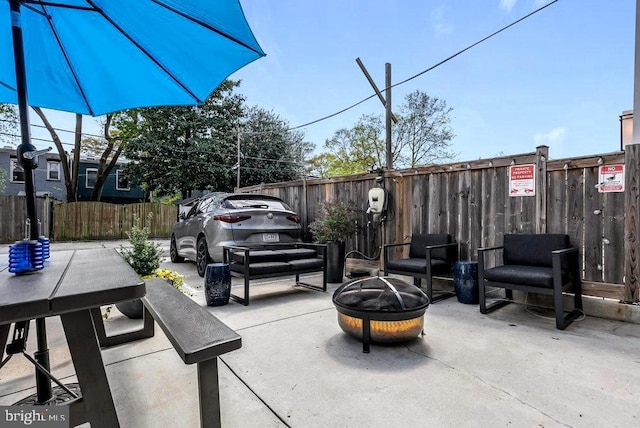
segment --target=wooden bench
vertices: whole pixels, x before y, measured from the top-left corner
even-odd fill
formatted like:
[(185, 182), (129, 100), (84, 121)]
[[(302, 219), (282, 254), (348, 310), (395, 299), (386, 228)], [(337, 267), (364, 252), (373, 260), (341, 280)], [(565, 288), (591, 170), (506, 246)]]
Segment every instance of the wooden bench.
[[(292, 243), (288, 244), (265, 244), (253, 247), (235, 246), (223, 246), (223, 262), (229, 264), (231, 276), (244, 278), (244, 296), (231, 294), (230, 299), (249, 306), (249, 290), (250, 280), (255, 279), (295, 275), (295, 285), (305, 287), (313, 290), (327, 292), (327, 268), (326, 245), (309, 243)], [(322, 287), (300, 281), (300, 274), (322, 272)]]
[(185, 364), (197, 363), (197, 370), (201, 427), (221, 427), (217, 357), (222, 354), (238, 349), (242, 346), (240, 336), (209, 312), (164, 280), (159, 278), (146, 279), (146, 294), (141, 300), (144, 306), (143, 317), (144, 325), (142, 329), (111, 336), (106, 336), (99, 308), (91, 312), (101, 348), (154, 336), (154, 320), (161, 328)]

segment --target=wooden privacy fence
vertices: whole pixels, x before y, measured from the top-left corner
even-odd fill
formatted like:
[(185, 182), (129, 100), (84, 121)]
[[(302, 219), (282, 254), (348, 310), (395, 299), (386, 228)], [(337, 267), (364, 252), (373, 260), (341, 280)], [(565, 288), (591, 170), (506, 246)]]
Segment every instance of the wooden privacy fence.
[[(0, 243), (12, 243), (27, 237), (25, 222), (26, 218), (26, 196), (2, 195), (0, 198)], [(51, 225), (52, 217), (51, 219), (53, 201), (47, 197), (36, 197), (36, 207), (41, 224), (42, 233), (48, 236)]]
[[(477, 247), (501, 244), (504, 233), (567, 233), (573, 244), (581, 250), (584, 294), (622, 299), (624, 291), (625, 257), (625, 193), (599, 193), (599, 166), (625, 163), (624, 152), (569, 159), (549, 160), (548, 147), (542, 146), (532, 153), (488, 159), (390, 171), (385, 173), (383, 184), (390, 197), (387, 218), (378, 232), (383, 236), (375, 246), (385, 243), (407, 242), (412, 234), (422, 232), (451, 234), (460, 244), (460, 259), (477, 260)], [(283, 199), (300, 214), (305, 231), (316, 216), (323, 202), (338, 201), (353, 201), (362, 213), (361, 232), (347, 243), (347, 251), (367, 247), (366, 216), (369, 189), (375, 186), (375, 173), (327, 179), (310, 179), (292, 182), (245, 187), (241, 191), (275, 195)], [(508, 169), (513, 165), (535, 165), (535, 191), (526, 196), (510, 196)]]
[[(168, 238), (171, 234), (172, 227), (177, 220), (177, 207), (173, 206), (154, 203), (144, 203), (120, 205), (98, 202), (75, 202), (55, 204), (53, 212), (53, 225), (52, 236), (55, 241), (109, 239), (128, 239), (126, 234), (131, 228), (135, 216), (139, 216), (142, 225), (150, 226), (150, 237), (157, 238)], [(147, 222), (149, 213), (152, 213), (151, 224)]]

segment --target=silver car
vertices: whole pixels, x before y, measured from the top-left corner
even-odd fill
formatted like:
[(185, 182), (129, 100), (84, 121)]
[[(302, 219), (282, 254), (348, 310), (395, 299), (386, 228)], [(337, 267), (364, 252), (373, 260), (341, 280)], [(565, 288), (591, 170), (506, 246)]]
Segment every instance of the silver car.
[(172, 262), (179, 263), (187, 259), (196, 262), (198, 274), (203, 278), (208, 263), (222, 261), (222, 246), (227, 245), (252, 246), (267, 243), (280, 243), (299, 242), (301, 238), (300, 218), (288, 205), (279, 198), (267, 195), (247, 194), (212, 193), (203, 197), (185, 214), (180, 214), (180, 220), (173, 227), (170, 245), (170, 257)]

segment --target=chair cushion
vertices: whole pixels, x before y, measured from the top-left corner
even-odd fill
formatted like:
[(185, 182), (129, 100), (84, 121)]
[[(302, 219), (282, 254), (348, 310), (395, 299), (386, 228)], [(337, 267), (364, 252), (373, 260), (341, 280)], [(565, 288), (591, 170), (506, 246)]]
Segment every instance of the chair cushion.
[[(485, 280), (501, 283), (512, 284), (516, 284), (553, 289), (553, 275), (552, 268), (548, 267), (517, 265), (503, 265), (484, 270), (484, 276)], [(563, 270), (562, 275), (562, 280), (563, 284), (569, 281), (569, 273)]]
[[(425, 246), (447, 244), (452, 243), (452, 237), (448, 234), (413, 234), (411, 238), (409, 258), (426, 258), (426, 253)], [(449, 260), (448, 256), (450, 253), (447, 248), (439, 248), (432, 251), (432, 259)]]
[[(426, 273), (426, 262), (425, 258), (406, 258), (408, 259), (388, 260), (387, 267), (388, 270), (417, 273), (425, 275)], [(442, 260), (432, 259), (431, 262), (432, 270), (432, 274), (444, 273), (449, 272), (450, 264)]]
[[(284, 262), (261, 262), (259, 263), (250, 263), (249, 268), (249, 275), (258, 275), (276, 273), (285, 272), (289, 272), (291, 269), (291, 264)], [(239, 263), (230, 263), (230, 270), (238, 272), (244, 272), (244, 266)]]
[(504, 234), (503, 259), (505, 265), (523, 265), (547, 267), (552, 267), (552, 251), (571, 247), (569, 236), (564, 234)]

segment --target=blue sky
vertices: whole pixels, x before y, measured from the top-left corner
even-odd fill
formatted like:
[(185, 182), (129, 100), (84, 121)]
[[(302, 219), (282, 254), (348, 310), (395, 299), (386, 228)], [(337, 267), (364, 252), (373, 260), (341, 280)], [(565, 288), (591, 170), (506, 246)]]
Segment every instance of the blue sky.
[[(392, 90), (392, 105), (400, 105), (407, 93), (420, 90), (445, 100), (452, 108), (453, 147), (460, 161), (535, 151), (536, 145), (547, 144), (553, 159), (618, 151), (620, 146), (620, 113), (633, 108), (633, 81), (635, 0), (560, 0), (542, 11), (431, 71)], [(371, 95), (373, 90), (354, 61), (359, 56), (379, 87), (383, 88), (385, 62), (392, 63), (392, 83), (400, 82), (428, 68), (551, 1), (533, 0), (241, 0), (248, 21), (267, 56), (234, 73), (231, 78), (243, 80), (240, 89), (250, 103), (274, 111), (295, 127), (334, 113)], [(316, 144), (317, 149), (340, 128), (350, 128), (362, 114), (384, 114), (384, 109), (376, 97), (345, 113), (305, 128), (306, 140)], [(57, 128), (73, 129), (73, 115), (51, 112), (51, 120)], [(90, 117), (85, 122), (85, 132), (100, 132)], [(72, 134), (61, 134), (64, 141), (72, 142)], [(31, 113), (32, 124), (39, 124), (37, 116)], [(39, 146), (47, 144), (34, 141)]]
[[(392, 105), (399, 105), (406, 94), (418, 89), (446, 101), (453, 109), (454, 150), (465, 160), (534, 151), (537, 145), (548, 144), (552, 159), (617, 151), (620, 146), (620, 113), (633, 108), (633, 81), (635, 0), (560, 0), (542, 11), (433, 70), (392, 90)], [(430, 67), (551, 1), (532, 0), (241, 0), (246, 17), (267, 56), (231, 75), (242, 80), (241, 90), (250, 102), (272, 110), (295, 126), (329, 115), (371, 95), (373, 91), (354, 60), (359, 56), (380, 88), (384, 87), (384, 69), (386, 61), (392, 64), (392, 82), (397, 83)], [(376, 97), (346, 113), (305, 128), (307, 139), (319, 147), (339, 129), (352, 126), (362, 114), (384, 114), (383, 107)]]

